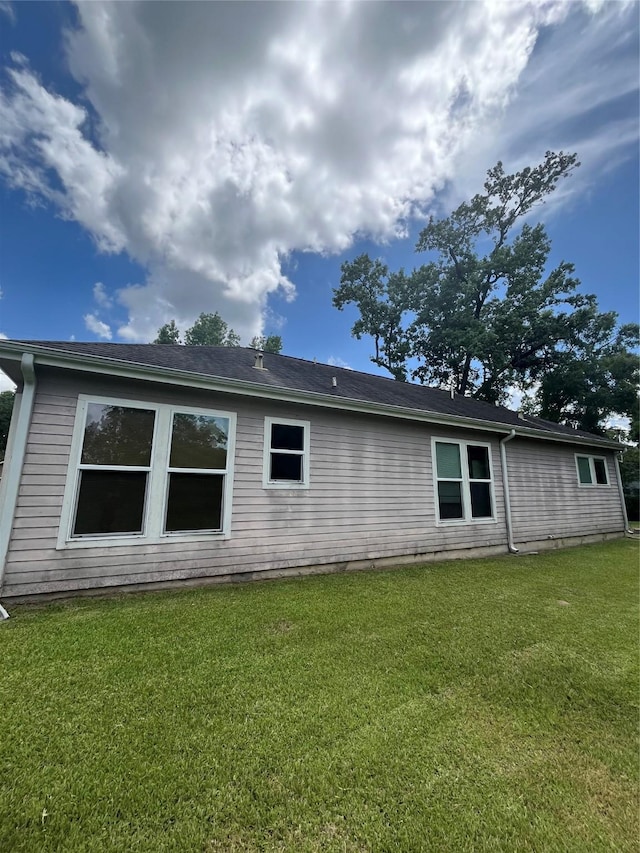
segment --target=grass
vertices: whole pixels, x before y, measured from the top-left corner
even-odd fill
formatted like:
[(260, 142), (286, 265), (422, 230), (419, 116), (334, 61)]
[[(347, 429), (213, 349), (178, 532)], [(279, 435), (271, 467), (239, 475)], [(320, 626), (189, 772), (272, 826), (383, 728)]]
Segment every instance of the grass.
[(555, 851), (637, 850), (638, 830), (638, 549), (633, 541), (616, 542), (538, 555), (438, 564), (387, 572), (326, 576), (269, 583), (11, 608), (12, 618), (0, 626), (0, 851), (39, 851)]

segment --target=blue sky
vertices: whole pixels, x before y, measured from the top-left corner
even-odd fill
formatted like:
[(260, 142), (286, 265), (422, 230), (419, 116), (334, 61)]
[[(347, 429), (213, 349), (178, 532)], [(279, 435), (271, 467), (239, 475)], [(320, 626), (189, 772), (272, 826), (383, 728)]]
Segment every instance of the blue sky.
[(396, 268), (425, 262), (413, 249), (425, 214), (442, 215), (481, 188), (485, 172), (500, 158), (511, 169), (541, 161), (546, 150), (576, 150), (583, 164), (540, 213), (553, 241), (552, 261), (573, 261), (584, 292), (596, 292), (602, 310), (616, 310), (623, 322), (638, 320), (639, 206), (638, 142), (639, 4), (610, 2), (416, 3), (102, 3), (9, 3), (0, 1), (0, 334), (8, 338), (149, 341), (160, 324), (173, 317), (185, 329), (201, 311), (218, 311), (247, 341), (258, 331), (281, 334), (287, 354), (379, 372), (369, 361), (371, 343), (350, 338), (355, 312), (337, 312), (331, 305), (332, 288), (339, 284), (340, 264), (365, 250)]

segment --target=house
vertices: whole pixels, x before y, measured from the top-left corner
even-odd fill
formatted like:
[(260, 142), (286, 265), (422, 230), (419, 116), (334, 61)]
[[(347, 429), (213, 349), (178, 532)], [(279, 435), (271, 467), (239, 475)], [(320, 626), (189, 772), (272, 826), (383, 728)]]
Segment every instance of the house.
[(290, 357), (239, 348), (0, 340), (0, 367), (18, 386), (0, 492), (0, 591), (4, 601), (35, 595), (65, 595), (116, 588), (151, 588), (418, 562), (436, 558), (498, 554), (623, 536), (626, 524), (615, 442), (451, 393)]

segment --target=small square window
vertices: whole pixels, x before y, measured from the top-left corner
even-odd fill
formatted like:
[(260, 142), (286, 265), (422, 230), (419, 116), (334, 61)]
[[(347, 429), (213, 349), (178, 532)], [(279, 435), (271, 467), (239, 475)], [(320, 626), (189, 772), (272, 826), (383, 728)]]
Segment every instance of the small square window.
[(308, 422), (265, 418), (265, 436), (263, 482), (263, 488), (308, 488), (309, 480), (309, 438), (310, 426)]

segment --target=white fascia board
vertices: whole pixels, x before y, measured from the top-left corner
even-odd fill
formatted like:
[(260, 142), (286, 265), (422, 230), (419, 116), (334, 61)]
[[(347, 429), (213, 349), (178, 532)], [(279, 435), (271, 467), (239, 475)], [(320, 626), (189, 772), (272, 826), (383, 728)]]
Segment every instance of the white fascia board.
[(32, 353), (37, 364), (59, 368), (179, 386), (286, 402), (300, 403), (308, 405), (445, 425), (501, 434), (516, 430), (516, 436), (561, 443), (620, 450), (622, 446), (617, 442), (603, 441), (596, 438), (595, 442), (580, 436), (570, 436), (480, 419), (469, 418), (386, 404), (381, 404), (315, 392), (283, 388), (168, 368), (145, 365), (99, 356), (67, 352), (63, 353), (36, 345), (27, 347), (3, 340), (0, 344), (0, 355), (19, 360), (24, 352)]

